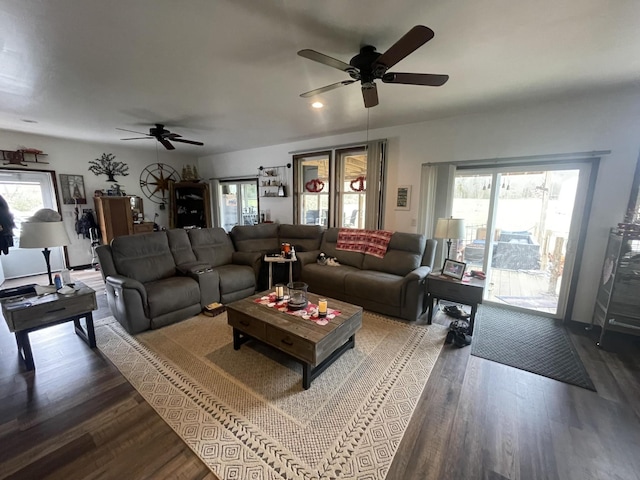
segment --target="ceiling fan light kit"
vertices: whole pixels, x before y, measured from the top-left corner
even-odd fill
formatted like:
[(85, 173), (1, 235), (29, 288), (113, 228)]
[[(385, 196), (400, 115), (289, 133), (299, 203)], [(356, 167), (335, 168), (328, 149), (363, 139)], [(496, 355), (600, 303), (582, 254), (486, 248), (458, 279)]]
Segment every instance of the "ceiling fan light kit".
[(180, 134), (173, 133), (166, 129), (165, 129), (163, 124), (155, 124), (155, 127), (151, 127), (148, 134), (140, 132), (119, 128), (117, 130), (129, 132), (144, 135), (143, 137), (139, 137), (123, 138), (122, 140), (156, 139), (160, 143), (168, 150), (174, 150), (175, 148), (170, 141), (200, 146), (204, 145), (202, 142), (184, 139)]
[(365, 108), (375, 107), (379, 102), (375, 80), (379, 79), (384, 83), (391, 83), (440, 87), (449, 79), (448, 75), (398, 72), (388, 72), (389, 69), (434, 37), (434, 32), (426, 26), (416, 25), (384, 53), (377, 52), (374, 46), (367, 45), (362, 47), (359, 54), (353, 57), (348, 64), (339, 60), (310, 49), (299, 50), (298, 55), (308, 59), (346, 72), (352, 79), (334, 83), (326, 86), (303, 93), (299, 96), (307, 98), (344, 86), (360, 81)]

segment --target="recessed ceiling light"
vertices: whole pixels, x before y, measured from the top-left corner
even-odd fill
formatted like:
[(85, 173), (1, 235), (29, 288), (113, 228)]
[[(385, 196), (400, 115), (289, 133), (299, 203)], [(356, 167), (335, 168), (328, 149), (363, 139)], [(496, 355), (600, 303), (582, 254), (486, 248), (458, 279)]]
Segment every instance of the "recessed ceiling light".
[(322, 102), (317, 101), (315, 102), (314, 102), (310, 105), (314, 108), (319, 109), (324, 107), (324, 104)]
[(35, 120), (27, 119), (22, 119), (23, 122), (28, 123), (39, 123)]

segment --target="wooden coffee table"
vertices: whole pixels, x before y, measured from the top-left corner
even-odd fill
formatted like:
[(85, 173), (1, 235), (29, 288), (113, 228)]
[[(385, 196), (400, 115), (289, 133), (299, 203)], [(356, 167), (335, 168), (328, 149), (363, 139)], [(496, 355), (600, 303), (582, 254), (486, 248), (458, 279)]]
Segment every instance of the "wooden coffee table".
[[(62, 323), (73, 321), (76, 333), (93, 349), (96, 345), (92, 313), (92, 311), (98, 309), (94, 290), (80, 282), (75, 282), (76, 291), (70, 295), (65, 295), (54, 293), (40, 296), (34, 295), (22, 297), (9, 298), (2, 300), (2, 312), (10, 331), (15, 333), (18, 351), (28, 370), (34, 370), (35, 368), (29, 337), (30, 332)], [(81, 318), (85, 318), (86, 330), (80, 322)]]
[[(241, 345), (251, 339), (256, 339), (294, 358), (303, 365), (303, 388), (308, 390), (312, 381), (347, 350), (355, 346), (355, 334), (362, 324), (362, 307), (327, 298), (330, 309), (338, 310), (342, 313), (323, 326), (295, 315), (287, 314), (254, 301), (270, 292), (264, 292), (226, 305), (229, 325), (233, 327), (234, 350), (239, 350)], [(308, 297), (310, 302), (317, 304), (318, 296), (309, 292)]]

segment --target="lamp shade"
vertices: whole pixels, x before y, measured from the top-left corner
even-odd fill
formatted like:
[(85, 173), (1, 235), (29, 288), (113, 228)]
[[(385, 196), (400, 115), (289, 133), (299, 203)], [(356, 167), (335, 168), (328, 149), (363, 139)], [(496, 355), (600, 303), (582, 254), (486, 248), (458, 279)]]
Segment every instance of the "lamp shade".
[(64, 246), (71, 243), (68, 236), (63, 222), (25, 222), (21, 224), (20, 248), (43, 248)]
[(449, 218), (439, 218), (437, 222), (434, 236), (435, 238), (450, 239), (461, 239), (465, 237), (465, 225), (463, 219)]

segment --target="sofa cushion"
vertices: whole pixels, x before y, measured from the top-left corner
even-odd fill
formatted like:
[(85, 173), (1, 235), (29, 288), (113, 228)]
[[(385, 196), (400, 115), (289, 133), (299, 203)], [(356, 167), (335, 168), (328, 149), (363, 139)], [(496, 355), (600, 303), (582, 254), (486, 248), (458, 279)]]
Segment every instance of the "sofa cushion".
[(306, 282), (309, 286), (309, 290), (313, 292), (334, 291), (344, 291), (345, 287), (345, 279), (350, 273), (359, 272), (357, 268), (349, 266), (344, 266), (334, 267), (326, 265), (322, 265), (315, 263), (305, 265), (302, 271), (302, 281)]
[(111, 248), (114, 264), (117, 270), (121, 275), (129, 277), (144, 283), (174, 276), (176, 272), (176, 266), (169, 245), (167, 236), (165, 232), (150, 233), (117, 237), (112, 240)]
[(168, 238), (170, 249), (173, 255), (176, 265), (194, 265), (197, 261), (194, 253), (186, 230), (182, 229), (171, 229), (166, 232)]
[(367, 270), (351, 272), (345, 276), (344, 285), (344, 289), (345, 299), (346, 297), (375, 299), (376, 302), (394, 306), (400, 306), (402, 302), (402, 288), (404, 281), (404, 277), (388, 273)]
[(221, 295), (251, 288), (255, 289), (255, 274), (253, 269), (249, 266), (228, 264), (230, 265), (222, 265), (213, 269), (219, 274), (220, 280), (220, 291)]
[(341, 265), (349, 265), (358, 268), (362, 268), (364, 254), (362, 253), (336, 250), (339, 228), (329, 228), (326, 229), (322, 238), (320, 249), (325, 254), (330, 257), (336, 257)]
[(207, 228), (205, 229), (194, 229), (188, 230), (188, 234), (192, 248), (198, 261), (206, 263), (214, 267), (231, 263), (234, 250), (231, 240), (223, 228)]
[(279, 236), (280, 242), (284, 242), (289, 243), (294, 246), (295, 250), (298, 252), (319, 250), (323, 233), (323, 227), (319, 225), (299, 225), (281, 224), (279, 227)]
[(145, 286), (148, 301), (150, 318), (153, 318), (200, 303), (200, 289), (197, 281), (188, 277), (175, 276), (168, 278), (146, 283)]
[(423, 253), (425, 248), (426, 242), (425, 235), (399, 232), (395, 232), (391, 237), (386, 253), (382, 259), (371, 255), (364, 255), (362, 270), (371, 270), (403, 276), (409, 273), (421, 265)]
[(272, 223), (270, 224), (264, 223), (257, 225), (243, 226), (235, 225), (229, 234), (237, 251), (240, 252), (280, 252), (280, 244), (278, 232), (278, 224)]

